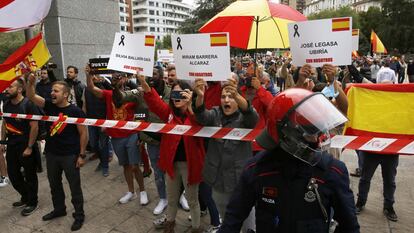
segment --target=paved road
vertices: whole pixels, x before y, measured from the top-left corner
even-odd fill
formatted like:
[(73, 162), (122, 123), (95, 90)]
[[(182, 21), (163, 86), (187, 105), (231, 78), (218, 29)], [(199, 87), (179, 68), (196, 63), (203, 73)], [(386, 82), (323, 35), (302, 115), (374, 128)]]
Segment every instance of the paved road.
[[(156, 217), (151, 213), (157, 201), (153, 176), (144, 180), (151, 201), (149, 205), (144, 207), (140, 206), (138, 199), (123, 205), (118, 204), (118, 200), (125, 192), (126, 186), (121, 169), (115, 160), (110, 165), (110, 176), (105, 178), (99, 173), (94, 172), (97, 161), (89, 162), (82, 169), (82, 184), (85, 202), (86, 221), (84, 227), (78, 232), (99, 233), (137, 233), (162, 232), (154, 229), (152, 222)], [(414, 182), (413, 178), (414, 157), (401, 156), (398, 169), (396, 199), (395, 208), (400, 220), (396, 223), (388, 221), (382, 214), (382, 180), (379, 168), (374, 177), (368, 202), (365, 210), (359, 217), (362, 233), (406, 233), (413, 232), (414, 226), (413, 218), (414, 214)], [(39, 175), (39, 210), (30, 216), (24, 218), (20, 214), (20, 209), (15, 209), (11, 207), (12, 202), (17, 201), (19, 197), (11, 186), (0, 189), (0, 232), (25, 233), (31, 232), (42, 233), (58, 233), (69, 232), (73, 220), (70, 215), (48, 222), (43, 222), (40, 217), (49, 212), (52, 207), (49, 187), (45, 171)], [(176, 232), (190, 232), (190, 223), (187, 219), (188, 213), (180, 210), (178, 214)], [(346, 163), (350, 171), (356, 167), (356, 155), (351, 151), (346, 151), (342, 158)], [(351, 188), (356, 192), (359, 179), (351, 177)], [(66, 203), (69, 214), (74, 210), (68, 197)], [(208, 217), (203, 217), (202, 224), (207, 227), (209, 221)], [(69, 189), (65, 180), (65, 188), (67, 195)]]

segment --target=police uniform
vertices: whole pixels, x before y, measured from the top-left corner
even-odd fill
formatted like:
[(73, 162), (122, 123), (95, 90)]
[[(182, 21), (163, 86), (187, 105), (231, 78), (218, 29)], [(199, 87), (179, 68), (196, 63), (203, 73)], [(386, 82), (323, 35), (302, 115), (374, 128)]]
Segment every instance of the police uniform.
[(257, 155), (247, 163), (241, 177), (228, 206), (224, 221), (218, 233), (239, 232), (244, 220), (254, 205), (256, 209), (256, 227), (257, 233), (274, 233), (278, 232), (295, 233), (310, 233), (329, 232), (329, 225), (332, 213), (334, 218), (338, 223), (335, 232), (345, 232), (350, 233), (359, 232), (359, 225), (355, 213), (353, 194), (349, 187), (349, 176), (345, 164), (326, 153), (321, 154), (321, 159), (316, 166), (312, 166), (297, 159), (280, 148), (279, 146), (270, 151), (265, 151)]

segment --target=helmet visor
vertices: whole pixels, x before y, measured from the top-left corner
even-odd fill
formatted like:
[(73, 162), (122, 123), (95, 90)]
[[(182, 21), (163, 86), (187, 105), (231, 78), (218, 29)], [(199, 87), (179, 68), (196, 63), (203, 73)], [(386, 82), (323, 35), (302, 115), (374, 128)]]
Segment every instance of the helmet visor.
[(289, 113), (288, 118), (290, 122), (297, 127), (300, 127), (303, 131), (304, 135), (312, 135), (319, 134), (323, 132), (327, 132), (332, 129), (346, 122), (347, 118), (333, 105), (321, 94), (315, 94), (301, 103), (294, 109)]
[(330, 145), (330, 137), (329, 130), (330, 130), (346, 122), (347, 118), (338, 110), (321, 94), (315, 94), (297, 105), (295, 108), (288, 112), (285, 119), (285, 123), (281, 129), (281, 133), (286, 137), (281, 139), (281, 145), (283, 149), (295, 157), (313, 166), (319, 162), (321, 152), (326, 151)]

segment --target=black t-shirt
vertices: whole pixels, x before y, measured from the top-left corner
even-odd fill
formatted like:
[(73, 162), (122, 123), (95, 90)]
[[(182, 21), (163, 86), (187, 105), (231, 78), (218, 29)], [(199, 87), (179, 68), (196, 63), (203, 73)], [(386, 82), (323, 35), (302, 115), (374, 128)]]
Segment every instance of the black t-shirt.
[[(51, 122), (47, 122), (46, 126), (49, 131), (46, 138), (46, 142), (45, 149), (46, 153), (50, 153), (61, 156), (76, 155), (80, 153), (80, 137), (79, 133), (75, 124), (71, 124)], [(60, 112), (64, 116), (81, 118), (85, 117), (85, 115), (80, 108), (72, 104), (66, 107), (60, 108), (55, 105), (50, 101), (46, 100), (44, 110), (46, 115), (53, 116), (59, 116)]]
[[(15, 118), (9, 118), (5, 117), (6, 131), (7, 138), (8, 144), (13, 144), (13, 145), (21, 143), (27, 143), (29, 139), (30, 129), (30, 120), (21, 119)], [(6, 101), (3, 107), (3, 111), (7, 113), (32, 114), (35, 115), (40, 115), (40, 110), (31, 102), (26, 98), (25, 98), (16, 105), (10, 101)]]

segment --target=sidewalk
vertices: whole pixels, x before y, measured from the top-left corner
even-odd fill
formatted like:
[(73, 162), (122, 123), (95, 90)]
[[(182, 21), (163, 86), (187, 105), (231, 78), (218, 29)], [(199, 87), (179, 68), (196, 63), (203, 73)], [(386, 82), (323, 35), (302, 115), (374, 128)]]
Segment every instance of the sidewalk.
[[(146, 188), (149, 194), (150, 202), (147, 206), (141, 207), (138, 199), (123, 205), (118, 203), (119, 198), (126, 192), (126, 186), (122, 171), (115, 158), (110, 165), (110, 175), (105, 178), (98, 172), (94, 172), (97, 161), (88, 162), (81, 170), (83, 193), (84, 191), (86, 220), (82, 229), (77, 232), (100, 233), (138, 233), (161, 232), (163, 231), (154, 229), (152, 222), (156, 217), (151, 213), (158, 201), (153, 176), (145, 179)], [(382, 214), (382, 180), (379, 168), (373, 179), (368, 202), (364, 211), (359, 217), (362, 233), (406, 233), (413, 232), (414, 226), (413, 218), (414, 214), (414, 171), (414, 157), (406, 156), (400, 156), (400, 163), (398, 169), (396, 199), (395, 209), (400, 220), (396, 223), (388, 221)], [(15, 209), (11, 207), (12, 202), (16, 201), (20, 198), (10, 185), (0, 190), (0, 232), (23, 233), (33, 232), (38, 233), (59, 233), (70, 232), (70, 227), (73, 221), (71, 215), (73, 208), (70, 199), (70, 190), (64, 177), (66, 197), (66, 202), (68, 215), (48, 222), (41, 221), (42, 216), (52, 210), (52, 206), (49, 186), (46, 175), (46, 170), (39, 175), (39, 208), (32, 216), (24, 217), (20, 215), (21, 209)], [(177, 220), (176, 233), (189, 232), (191, 225), (187, 218), (190, 213), (179, 210)], [(356, 166), (356, 155), (350, 151), (346, 151), (342, 158), (346, 163), (351, 172)], [(358, 178), (351, 177), (351, 187), (356, 195), (358, 184)], [(209, 224), (208, 215), (202, 218), (202, 223), (205, 228)]]

